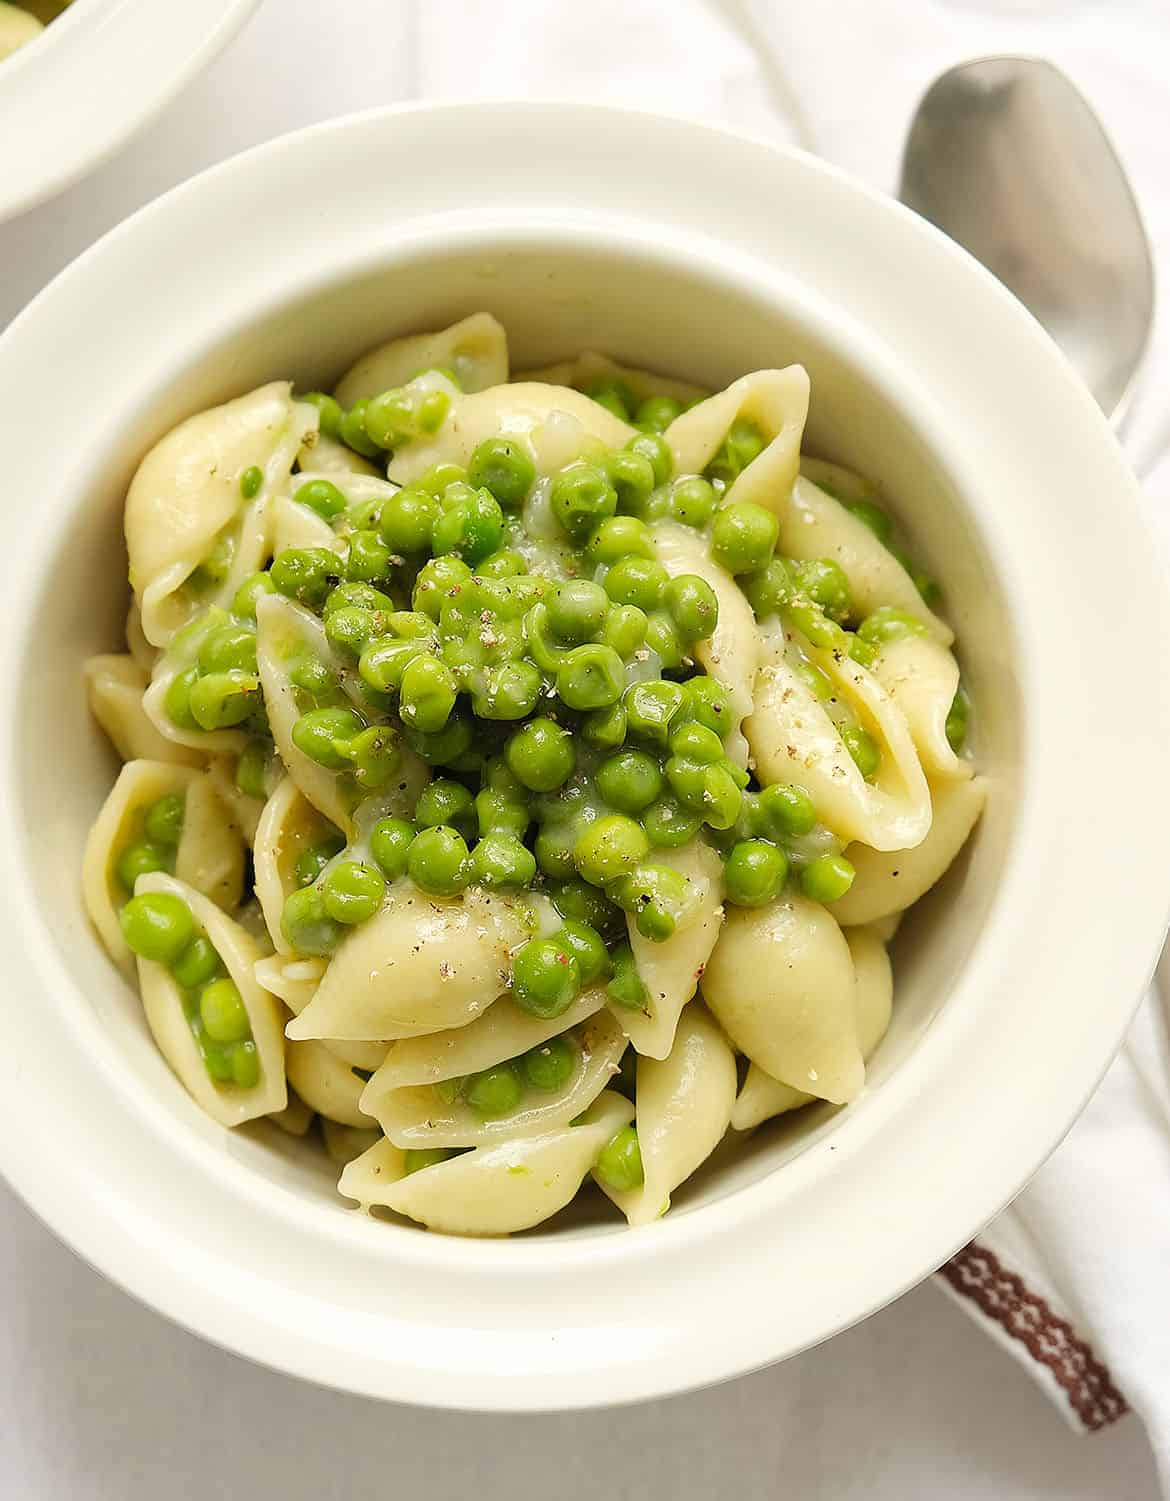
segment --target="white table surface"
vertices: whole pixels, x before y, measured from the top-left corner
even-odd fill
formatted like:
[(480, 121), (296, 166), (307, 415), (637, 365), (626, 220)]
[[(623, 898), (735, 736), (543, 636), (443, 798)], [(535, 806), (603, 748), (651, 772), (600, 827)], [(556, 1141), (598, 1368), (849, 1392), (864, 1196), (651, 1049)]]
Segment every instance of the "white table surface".
[[(711, 1501), (733, 1494), (740, 1501), (795, 1495), (872, 1501), (1064, 1498), (1069, 1501), (1151, 1501), (1157, 1494), (1152, 1463), (1140, 1428), (1132, 1417), (1089, 1439), (1074, 1438), (1030, 1380), (929, 1284), (836, 1341), (777, 1368), (706, 1393), (598, 1414), (502, 1419), (411, 1410), (341, 1396), (271, 1373), (206, 1345), (132, 1302), (63, 1248), (0, 1186), (0, 1496), (21, 1501), (188, 1501), (217, 1497), (293, 1501), (373, 1496), (479, 1497), (484, 1501), (580, 1501), (602, 1494), (612, 1501)], [(347, 0), (343, 7), (306, 0), (269, 0), (238, 40), (138, 142), (84, 184), (0, 231), (0, 328), (62, 266), (133, 209), (202, 167), (282, 131), (344, 112), (410, 96), (410, 48), (385, 44), (393, 0)]]

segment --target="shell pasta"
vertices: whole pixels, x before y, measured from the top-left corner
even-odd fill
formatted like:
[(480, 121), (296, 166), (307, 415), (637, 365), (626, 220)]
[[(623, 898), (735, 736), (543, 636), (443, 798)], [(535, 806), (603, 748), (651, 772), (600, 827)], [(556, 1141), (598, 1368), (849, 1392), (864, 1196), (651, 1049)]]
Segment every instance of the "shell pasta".
[(895, 986), (887, 945), (903, 912), (943, 876), (976, 826), (988, 790), (965, 750), (972, 711), (935, 586), (914, 562), (872, 486), (855, 473), (800, 454), (810, 383), (800, 366), (749, 373), (718, 394), (592, 353), (511, 379), (505, 330), (486, 312), (366, 352), (328, 395), (274, 382), (180, 423), (143, 458), (124, 511), (132, 595), (125, 653), (92, 658), (83, 669), (93, 715), (124, 764), (90, 832), (82, 891), (97, 936), (138, 991), (157, 1046), (188, 1095), (224, 1128), (266, 1119), (290, 1137), (317, 1138), (349, 1203), (454, 1235), (502, 1235), (540, 1225), (583, 1191), (633, 1225), (651, 1224), (726, 1138), (818, 1103), (849, 1104), (890, 1021)]

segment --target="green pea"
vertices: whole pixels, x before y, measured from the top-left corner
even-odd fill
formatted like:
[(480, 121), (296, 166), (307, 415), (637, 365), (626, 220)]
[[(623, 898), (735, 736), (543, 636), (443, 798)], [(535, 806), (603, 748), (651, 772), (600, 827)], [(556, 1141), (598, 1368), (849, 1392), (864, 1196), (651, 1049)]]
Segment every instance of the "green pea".
[(216, 1083), (232, 1083), (232, 1047), (213, 1043), (202, 1031), (202, 1025), (197, 1016), (193, 1026), (199, 1027), (198, 1044), (207, 1075)]
[(624, 516), (631, 519), (642, 515), (655, 485), (655, 469), (650, 460), (644, 455), (627, 449), (607, 456), (605, 469), (616, 498), (617, 510)]
[(708, 466), (707, 474), (730, 485), (747, 466), (762, 452), (765, 442), (764, 436), (756, 425), (748, 419), (740, 418), (733, 422), (720, 449)]
[(653, 611), (648, 618), (645, 641), (646, 648), (658, 655), (661, 671), (672, 671), (681, 667), (687, 654), (687, 644), (666, 611)]
[(473, 486), (486, 488), (505, 509), (516, 510), (524, 503), (535, 481), (535, 467), (529, 453), (516, 441), (500, 437), (485, 439), (474, 450), (467, 470), (467, 481)]
[(524, 718), (535, 708), (545, 683), (538, 670), (526, 660), (516, 660), (485, 670), (481, 691), (475, 695), (473, 703), (474, 712), (480, 718), (495, 721), (514, 721)]
[(646, 862), (638, 866), (611, 888), (611, 895), (628, 914), (634, 917), (639, 933), (653, 941), (662, 943), (673, 935), (688, 900), (688, 882), (679, 872), (664, 864)]
[(238, 588), (232, 601), (232, 613), (242, 619), (255, 620), (257, 600), (263, 596), (277, 592), (271, 577), (267, 571), (252, 573)]
[(561, 1015), (572, 1004), (580, 990), (580, 974), (577, 960), (559, 943), (552, 939), (533, 938), (523, 944), (513, 956), (512, 983), (512, 996), (515, 1003), (528, 1013), (546, 1019)]
[(247, 1040), (235, 1043), (230, 1050), (231, 1080), (238, 1088), (247, 1089), (254, 1088), (259, 1082), (261, 1070), (258, 1051), (253, 1041)]
[(331, 521), (344, 512), (347, 506), (345, 497), (337, 486), (327, 479), (314, 479), (301, 485), (293, 494), (294, 501), (307, 507), (324, 520)]
[(385, 577), (391, 566), (391, 550), (375, 530), (363, 529), (351, 533), (346, 561), (347, 579), (355, 581), (374, 581)]
[(812, 799), (804, 789), (796, 785), (776, 783), (763, 789), (760, 795), (759, 804), (764, 830), (779, 836), (799, 838), (811, 832), (816, 823), (816, 810)]
[(310, 607), (319, 606), (332, 586), (339, 580), (340, 560), (336, 554), (324, 548), (285, 549), (273, 560), (270, 572), (271, 580), (277, 591)]
[(719, 609), (716, 594), (709, 584), (698, 575), (684, 574), (670, 580), (664, 593), (664, 603), (684, 640), (689, 643), (710, 637), (718, 624)]
[(380, 908), (385, 892), (385, 880), (379, 869), (354, 861), (344, 861), (332, 865), (322, 878), (320, 890), (326, 914), (336, 922), (346, 925), (357, 925), (365, 922), (374, 916)]
[(449, 719), (457, 698), (458, 686), (450, 668), (429, 654), (421, 654), (412, 658), (405, 666), (400, 681), (400, 715), (406, 724), (424, 733), (433, 734), (443, 729)]
[(715, 517), (711, 537), (712, 555), (719, 564), (734, 574), (748, 573), (763, 567), (774, 550), (779, 534), (779, 523), (775, 514), (752, 502), (738, 502), (723, 507)]
[(787, 619), (795, 629), (805, 636), (812, 645), (823, 649), (844, 652), (848, 650), (849, 636), (839, 625), (832, 621), (815, 604), (798, 598), (787, 606)]
[(343, 743), (339, 748), (351, 765), (358, 785), (363, 791), (372, 792), (384, 789), (399, 771), (402, 755), (397, 735), (390, 726), (380, 725), (367, 728)]
[(251, 500), (258, 494), (263, 482), (264, 476), (263, 472), (258, 466), (252, 465), (247, 468), (240, 474), (239, 487), (241, 495), (245, 500)]
[(264, 801), (268, 795), (268, 776), (272, 760), (270, 744), (266, 740), (257, 738), (248, 742), (237, 761), (235, 775), (235, 785), (245, 796)]
[(759, 838), (738, 842), (732, 848), (724, 865), (726, 897), (736, 905), (752, 907), (768, 904), (778, 896), (787, 875), (787, 860), (783, 852), (775, 845)]
[(326, 636), (332, 646), (345, 656), (358, 659), (366, 646), (380, 634), (380, 627), (384, 625), (384, 618), (374, 612), (356, 607), (346, 607), (328, 612), (325, 617)]
[(828, 701), (834, 696), (834, 689), (832, 681), (824, 671), (810, 662), (800, 661), (794, 668), (795, 673), (813, 693), (819, 701)]
[(670, 739), (670, 749), (673, 756), (687, 758), (705, 764), (713, 764), (722, 760), (724, 755), (723, 744), (719, 734), (696, 721), (692, 720), (681, 724), (673, 730)]
[(565, 657), (557, 672), (556, 683), (558, 695), (569, 708), (584, 711), (606, 708), (618, 701), (625, 687), (625, 670), (620, 657), (611, 647), (599, 644), (589, 644), (573, 648)]
[(338, 833), (329, 837), (301, 852), (295, 863), (295, 875), (299, 886), (306, 886), (315, 882), (327, 866), (345, 847), (345, 839)]
[(617, 506), (617, 494), (606, 472), (594, 464), (579, 461), (559, 471), (553, 480), (550, 492), (552, 512), (570, 538), (583, 541), (599, 522), (615, 513)]
[(223, 976), (210, 981), (202, 991), (199, 1004), (200, 1017), (205, 1031), (215, 1042), (226, 1043), (244, 1041), (251, 1036), (250, 1021), (239, 989), (229, 977)]
[(892, 606), (882, 606), (865, 618), (858, 628), (857, 635), (861, 640), (874, 645), (882, 645), (912, 636), (924, 636), (928, 634), (928, 628), (920, 619), (908, 612)]
[(575, 875), (576, 869), (574, 858), (575, 836), (566, 824), (546, 824), (539, 831), (534, 842), (535, 858), (542, 873), (551, 879), (568, 879)]
[(577, 962), (581, 985), (586, 987), (609, 970), (609, 959), (605, 943), (598, 931), (589, 924), (573, 919), (566, 920), (556, 935), (556, 940)]
[(464, 889), (470, 878), (468, 850), (465, 840), (454, 828), (439, 826), (420, 831), (409, 847), (407, 866), (409, 876), (421, 890), (438, 895), (454, 896)]
[(601, 641), (615, 651), (620, 658), (631, 658), (645, 642), (648, 623), (646, 612), (633, 605), (611, 605), (606, 615), (601, 632)]
[(623, 703), (626, 710), (629, 731), (632, 735), (663, 747), (667, 745), (672, 724), (684, 705), (686, 696), (682, 687), (675, 683), (657, 680), (634, 684), (625, 693)]
[(844, 570), (832, 559), (813, 559), (799, 562), (792, 566), (791, 571), (796, 588), (824, 610), (829, 617), (839, 622), (847, 618), (851, 610), (851, 599), (849, 582)]
[(316, 407), (319, 415), (319, 429), (321, 433), (336, 440), (340, 439), (344, 413), (338, 402), (331, 396), (315, 390), (297, 398)]
[(618, 878), (638, 864), (648, 852), (649, 842), (641, 826), (628, 816), (616, 814), (603, 817), (589, 824), (579, 835), (574, 846), (574, 858), (579, 874), (586, 880), (600, 886)]
[(144, 816), (144, 830), (148, 839), (162, 846), (174, 846), (178, 844), (183, 828), (185, 812), (185, 799), (183, 794), (174, 793), (162, 796), (148, 807)]
[(855, 871), (849, 860), (839, 853), (819, 857), (805, 865), (800, 873), (800, 884), (803, 892), (809, 899), (824, 904), (838, 900), (848, 892), (853, 883)]
[(665, 772), (673, 792), (682, 804), (698, 814), (715, 829), (729, 829), (739, 814), (742, 798), (740, 790), (724, 765), (710, 765), (687, 757), (673, 756), (666, 762)]
[(600, 1181), (616, 1192), (629, 1192), (644, 1184), (644, 1171), (637, 1133), (634, 1125), (626, 1125), (613, 1136), (600, 1153), (595, 1170)]
[(629, 388), (624, 382), (612, 380), (603, 380), (594, 383), (586, 392), (589, 397), (624, 422), (628, 422), (633, 401), (633, 397)]
[(169, 966), (175, 962), (195, 936), (195, 923), (185, 902), (171, 893), (151, 892), (132, 897), (121, 910), (119, 917), (121, 929), (126, 942), (133, 952), (143, 958)]
[(725, 739), (733, 727), (733, 714), (726, 690), (710, 676), (698, 675), (683, 684), (685, 699), (684, 708), (697, 723), (715, 732), (721, 739)]
[(638, 814), (660, 795), (663, 785), (663, 777), (658, 762), (644, 751), (626, 748), (601, 763), (596, 773), (597, 786), (601, 795), (610, 806), (625, 814)]
[(627, 731), (627, 715), (622, 703), (616, 703), (605, 708), (596, 709), (586, 714), (582, 722), (581, 731), (582, 737), (591, 745), (604, 750), (615, 750), (624, 743)]
[(620, 1073), (612, 1080), (612, 1085), (633, 1102), (636, 1098), (637, 1060), (638, 1055), (632, 1046), (628, 1046), (622, 1056), (620, 1063)]
[(437, 431), (445, 420), (451, 408), (451, 399), (449, 394), (441, 389), (433, 389), (426, 392), (418, 404), (416, 416), (419, 431), (424, 434), (431, 434)]
[(411, 823), (401, 818), (387, 818), (378, 822), (370, 833), (369, 842), (371, 856), (388, 880), (396, 880), (406, 873), (408, 851), (417, 831)]
[(626, 557), (637, 556), (647, 558), (654, 558), (654, 547), (652, 537), (645, 523), (633, 515), (619, 514), (602, 521), (592, 534), (586, 546), (587, 555), (593, 564), (611, 565)]
[(171, 972), (177, 984), (189, 991), (199, 990), (220, 973), (223, 967), (218, 954), (206, 935), (199, 934), (192, 939), (173, 962)]
[(562, 1089), (568, 1082), (574, 1071), (577, 1055), (563, 1036), (557, 1036), (531, 1049), (521, 1057), (520, 1064), (526, 1083), (533, 1088), (546, 1092), (552, 1092)]
[(433, 620), (438, 620), (442, 605), (447, 601), (457, 597), (461, 590), (466, 587), (472, 576), (471, 570), (461, 558), (451, 554), (433, 559), (425, 564), (416, 577), (412, 601), (414, 610), (424, 613)]
[(532, 852), (514, 834), (493, 832), (480, 839), (471, 854), (470, 877), (472, 883), (493, 889), (510, 886), (523, 887), (530, 885), (536, 876), (537, 862)]
[(133, 893), (137, 878), (141, 875), (159, 871), (167, 871), (173, 863), (173, 852), (151, 843), (133, 843), (125, 847), (119, 854), (115, 863), (115, 872), (118, 880), (126, 891)]
[(219, 627), (209, 632), (200, 645), (197, 659), (200, 670), (204, 674), (224, 671), (239, 670), (255, 673), (257, 661), (255, 632), (244, 627), (231, 623)]
[(312, 710), (298, 718), (292, 729), (292, 740), (297, 749), (316, 763), (330, 770), (343, 770), (347, 764), (347, 758), (337, 743), (349, 741), (366, 727), (354, 710), (338, 707), (327, 707)]
[(430, 550), (433, 528), (441, 513), (438, 500), (419, 485), (408, 485), (399, 490), (384, 501), (380, 515), (379, 528), (381, 539), (394, 555), (418, 553)]
[(426, 643), (416, 638), (382, 637), (363, 646), (358, 663), (359, 675), (368, 686), (380, 693), (399, 688), (407, 666), (418, 657), (427, 655)]
[(211, 731), (241, 724), (252, 712), (260, 691), (259, 679), (253, 674), (237, 670), (210, 673), (200, 677), (189, 686), (189, 711), (200, 729)]
[(414, 483), (420, 485), (437, 498), (441, 498), (448, 487), (456, 483), (467, 483), (469, 474), (463, 467), (455, 463), (443, 461), (426, 470)]
[(506, 579), (527, 575), (527, 564), (522, 554), (512, 549), (505, 548), (494, 552), (476, 565), (476, 572), (479, 577), (493, 579)]
[(673, 518), (681, 523), (697, 528), (705, 527), (716, 512), (717, 496), (714, 488), (709, 481), (701, 476), (694, 475), (676, 479), (671, 487), (670, 498), (670, 511)]
[(650, 1015), (650, 1003), (648, 991), (639, 974), (632, 950), (628, 943), (622, 943), (611, 952), (612, 975), (606, 986), (607, 995), (616, 1004), (624, 1009), (639, 1010)]
[(644, 432), (661, 433), (680, 415), (683, 409), (681, 403), (674, 398), (666, 395), (657, 395), (646, 398), (638, 407), (633, 419), (634, 425)]
[(848, 653), (851, 659), (866, 667), (872, 666), (880, 654), (878, 647), (851, 633), (849, 636)]
[(865, 780), (870, 782), (876, 774), (881, 764), (881, 750), (874, 738), (865, 730), (859, 726), (845, 725), (839, 731), (841, 739)]
[(407, 1176), (445, 1162), (455, 1155), (451, 1149), (443, 1148), (433, 1148), (425, 1149), (414, 1148), (406, 1150), (404, 1158), (404, 1171)]
[(699, 831), (702, 819), (691, 810), (685, 807), (672, 794), (656, 799), (642, 814), (642, 825), (652, 846), (663, 848), (678, 848), (689, 842)]
[(472, 752), (474, 733), (468, 719), (456, 710), (442, 730), (428, 734), (407, 725), (405, 738), (411, 750), (430, 765), (454, 766), (461, 765)]
[(390, 450), (416, 435), (419, 425), (414, 393), (403, 386), (386, 390), (370, 398), (365, 414), (365, 429), (370, 438), (382, 449)]
[(342, 419), (339, 430), (339, 434), (342, 442), (360, 455), (368, 459), (377, 457), (379, 453), (379, 445), (371, 440), (366, 428), (366, 414), (369, 402), (364, 399), (356, 403)]
[(609, 569), (604, 581), (605, 592), (615, 604), (635, 606), (649, 613), (661, 603), (668, 581), (666, 570), (654, 559), (631, 557), (622, 560)]
[(446, 824), (456, 828), (467, 837), (475, 829), (475, 801), (470, 791), (460, 783), (448, 778), (439, 778), (430, 782), (419, 795), (414, 816), (420, 828), (428, 828)]
[(520, 1102), (522, 1091), (521, 1082), (515, 1069), (511, 1063), (503, 1063), (471, 1077), (465, 1086), (464, 1097), (471, 1108), (483, 1118), (496, 1118), (511, 1114)]
[(530, 721), (510, 737), (505, 748), (505, 759), (510, 770), (525, 787), (538, 792), (549, 792), (562, 785), (574, 771), (576, 757), (570, 733), (547, 717), (539, 717)]
[(529, 809), (523, 799), (484, 785), (475, 798), (475, 812), (478, 831), (481, 837), (491, 833), (509, 834), (520, 840), (524, 836), (530, 821)]
[(317, 706), (335, 703), (340, 696), (338, 681), (332, 668), (315, 656), (306, 654), (292, 661), (289, 666), (289, 677), (295, 689), (299, 690), (296, 696), (298, 704), (303, 707), (303, 699)]
[(885, 511), (870, 501), (863, 500), (850, 503), (845, 508), (873, 532), (884, 545), (892, 534), (892, 523)]
[(562, 917), (601, 931), (611, 926), (617, 914), (617, 909), (598, 888), (574, 876), (551, 884), (547, 889), (547, 894)]
[(774, 557), (759, 569), (741, 576), (738, 582), (756, 617), (761, 620), (777, 613), (788, 603), (792, 592), (792, 583), (788, 568), (783, 559)]
[(626, 452), (634, 453), (646, 459), (651, 465), (655, 485), (663, 485), (670, 479), (673, 472), (673, 453), (668, 443), (660, 434), (648, 433), (640, 433), (626, 444)]
[(283, 935), (292, 947), (300, 953), (325, 957), (330, 956), (342, 936), (343, 928), (327, 914), (321, 892), (314, 886), (306, 886), (294, 891), (286, 898), (282, 912), (281, 923)]
[(499, 503), (488, 489), (478, 489), (467, 498), (448, 505), (435, 520), (431, 532), (431, 549), (435, 556), (455, 554), (472, 566), (495, 551), (500, 545), (503, 534), (503, 516)]
[(970, 701), (963, 689), (959, 688), (955, 695), (945, 721), (945, 732), (949, 745), (956, 755), (962, 751), (968, 734), (970, 715)]
[(601, 628), (609, 607), (606, 591), (599, 584), (583, 579), (573, 579), (558, 584), (548, 597), (546, 603), (549, 621), (554, 631), (565, 640), (579, 642), (591, 640)]

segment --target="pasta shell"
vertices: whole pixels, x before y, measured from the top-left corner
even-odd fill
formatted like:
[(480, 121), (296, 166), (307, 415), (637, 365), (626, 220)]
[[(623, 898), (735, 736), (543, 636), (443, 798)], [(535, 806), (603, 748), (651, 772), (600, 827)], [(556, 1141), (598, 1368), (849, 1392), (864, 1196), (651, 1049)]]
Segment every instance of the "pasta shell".
[(625, 385), (637, 403), (641, 402), (652, 396), (669, 396), (686, 406), (707, 398), (709, 393), (701, 387), (639, 368), (623, 365), (598, 352), (586, 351), (575, 358), (516, 375), (517, 382), (566, 386), (586, 392), (599, 383), (612, 382)]
[(191, 767), (201, 765), (204, 759), (198, 750), (178, 743), (162, 734), (145, 711), (143, 697), (148, 685), (147, 673), (133, 655), (97, 655), (88, 659), (84, 667), (89, 708), (123, 761), (142, 759)]
[(351, 1066), (341, 1061), (321, 1043), (314, 1041), (288, 1042), (285, 1053), (287, 1080), (309, 1107), (327, 1119), (349, 1126), (372, 1129), (373, 1121), (360, 1109), (359, 1102), (364, 1086), (364, 1080), (355, 1074)]
[(477, 392), (507, 381), (509, 368), (506, 332), (500, 323), (488, 313), (476, 313), (440, 331), (394, 339), (366, 353), (343, 375), (334, 395), (345, 409), (386, 390), (404, 385), (420, 373), (432, 368), (452, 368), (464, 392)]
[(972, 776), (973, 768), (970, 762), (956, 755), (946, 736), (946, 721), (959, 685), (959, 668), (951, 652), (938, 642), (919, 636), (910, 636), (885, 645), (870, 670), (904, 715), (925, 773), (930, 780)]

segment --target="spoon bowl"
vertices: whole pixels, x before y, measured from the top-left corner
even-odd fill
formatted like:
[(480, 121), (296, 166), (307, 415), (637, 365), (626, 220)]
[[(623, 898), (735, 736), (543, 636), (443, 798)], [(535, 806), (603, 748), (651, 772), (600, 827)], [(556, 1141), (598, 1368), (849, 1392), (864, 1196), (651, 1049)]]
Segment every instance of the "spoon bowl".
[(961, 64), (937, 78), (919, 104), (904, 149), (899, 197), (977, 257), (1024, 303), (1062, 349), (1108, 416), (1120, 418), (1147, 345), (1154, 307), (1153, 269), (1148, 241), (1127, 176), (1096, 115), (1072, 83), (1057, 68), (1039, 59), (994, 57)]

